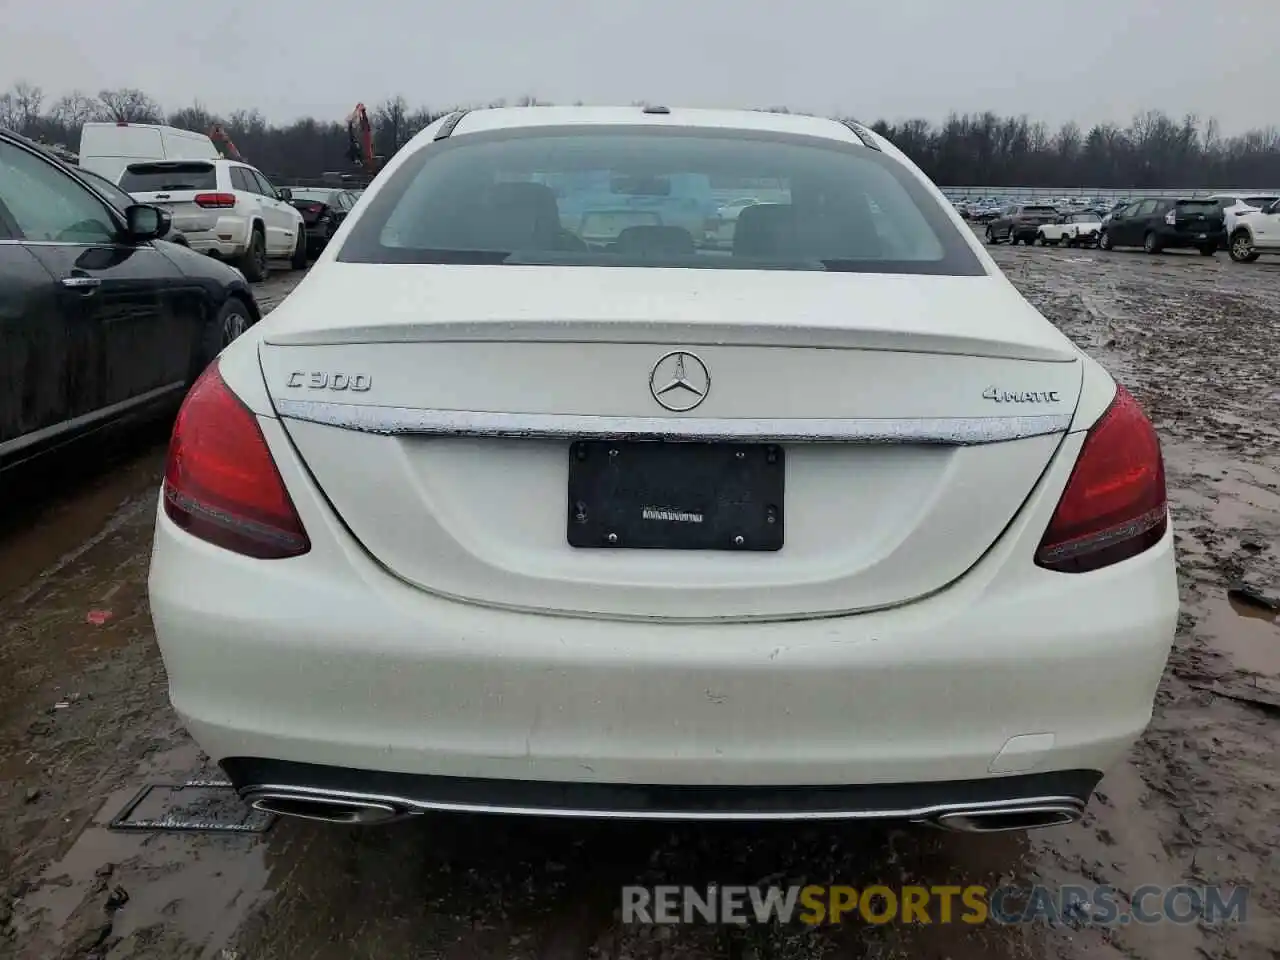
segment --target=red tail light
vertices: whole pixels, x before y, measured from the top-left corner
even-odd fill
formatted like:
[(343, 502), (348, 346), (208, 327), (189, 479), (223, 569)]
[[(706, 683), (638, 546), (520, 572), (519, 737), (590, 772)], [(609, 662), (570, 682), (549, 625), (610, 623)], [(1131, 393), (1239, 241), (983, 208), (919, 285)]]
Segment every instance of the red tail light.
[(194, 201), (197, 205), (203, 208), (233, 208), (236, 203), (236, 196), (232, 193), (203, 193), (195, 196)]
[(324, 204), (318, 203), (315, 203), (308, 205), (307, 209), (309, 213), (318, 214), (324, 210)]
[(310, 549), (309, 539), (277, 469), (256, 418), (222, 380), (216, 361), (201, 375), (186, 398), (176, 420), (169, 449), (164, 483), (164, 509), (170, 519), (193, 536), (234, 552), (261, 559), (287, 558), (304, 554)]
[(1105, 414), (1088, 433), (1071, 476), (1036, 553), (1036, 564), (1051, 570), (1074, 573), (1085, 572), (1113, 564), (1147, 550), (1161, 540), (1168, 526), (1165, 476), (1158, 436), (1136, 401), (1124, 388), (1118, 386), (1116, 396)]

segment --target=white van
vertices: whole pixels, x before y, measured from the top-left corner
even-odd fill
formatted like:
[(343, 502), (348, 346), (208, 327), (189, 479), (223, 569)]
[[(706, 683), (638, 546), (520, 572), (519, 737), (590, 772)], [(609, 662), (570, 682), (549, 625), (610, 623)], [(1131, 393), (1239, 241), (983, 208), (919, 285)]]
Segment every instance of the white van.
[(163, 125), (116, 122), (91, 122), (84, 125), (79, 148), (79, 165), (117, 184), (128, 163), (162, 160), (217, 159), (220, 155), (212, 140), (206, 135)]

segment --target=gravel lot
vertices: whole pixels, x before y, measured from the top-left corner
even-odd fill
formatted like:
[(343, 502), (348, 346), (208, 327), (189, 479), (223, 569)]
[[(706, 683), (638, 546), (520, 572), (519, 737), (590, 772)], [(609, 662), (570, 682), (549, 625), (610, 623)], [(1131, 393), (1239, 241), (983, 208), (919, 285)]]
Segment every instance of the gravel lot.
[[(1280, 594), (1280, 260), (1245, 266), (1176, 252), (1160, 256), (1001, 246), (992, 250), (1012, 280), (1052, 321), (1111, 368), (1147, 406), (1164, 440), (1180, 559), (1183, 614), (1151, 727), (1125, 764), (1108, 774), (1084, 822), (1023, 837), (953, 835), (917, 828), (570, 824), (453, 816), (364, 831), (281, 821), (261, 836), (109, 832), (104, 826), (143, 784), (212, 775), (173, 717), (148, 617), (145, 582), (164, 431), (144, 436), (118, 457), (8, 504), (0, 535), (0, 955), (32, 960), (59, 958), (271, 960), (275, 958), (802, 958), (839, 957), (1004, 960), (1008, 958), (1280, 958), (1280, 629), (1275, 614), (1247, 598)], [(1050, 927), (849, 925), (824, 929), (623, 926), (616, 917), (621, 883), (710, 883), (1102, 883), (1127, 892), (1144, 883), (1250, 884), (1249, 921), (1231, 926)], [(264, 305), (275, 305), (295, 280), (284, 274), (259, 288)]]

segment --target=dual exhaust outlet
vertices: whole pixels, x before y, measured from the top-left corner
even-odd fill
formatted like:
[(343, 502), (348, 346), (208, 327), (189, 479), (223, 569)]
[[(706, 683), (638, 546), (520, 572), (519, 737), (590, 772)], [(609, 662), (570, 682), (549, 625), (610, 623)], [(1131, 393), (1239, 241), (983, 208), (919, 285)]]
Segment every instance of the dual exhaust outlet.
[[(283, 816), (335, 824), (370, 825), (389, 823), (435, 810), (464, 810), (468, 812), (487, 812), (484, 807), (440, 804), (402, 799), (300, 788), (271, 787), (246, 790), (244, 798), (255, 809)], [(1069, 824), (1081, 819), (1086, 801), (1073, 797), (1050, 798), (995, 802), (990, 804), (970, 803), (940, 808), (925, 815), (907, 815), (905, 819), (953, 832), (970, 833), (990, 833), (1016, 831)], [(849, 811), (817, 814), (797, 813), (792, 820), (820, 819), (829, 820), (904, 819), (901, 811)], [(647, 819), (634, 813), (611, 813), (607, 811), (517, 810), (494, 808), (488, 811), (550, 816), (573, 816), (608, 819)], [(719, 819), (690, 812), (683, 815), (673, 812), (654, 812), (649, 819), (674, 820)], [(731, 819), (752, 820), (748, 812)]]

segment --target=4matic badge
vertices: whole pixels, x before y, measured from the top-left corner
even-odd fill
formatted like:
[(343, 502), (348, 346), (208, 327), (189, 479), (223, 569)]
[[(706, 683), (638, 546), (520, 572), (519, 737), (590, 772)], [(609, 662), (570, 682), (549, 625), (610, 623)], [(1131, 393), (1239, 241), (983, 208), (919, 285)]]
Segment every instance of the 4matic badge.
[(1060, 401), (1059, 391), (1005, 391), (990, 385), (982, 394), (983, 398), (999, 403), (1055, 403)]

